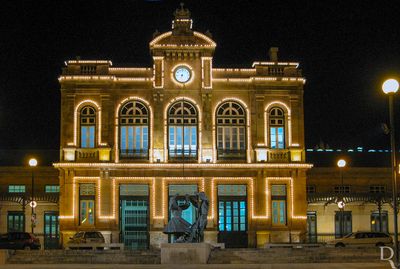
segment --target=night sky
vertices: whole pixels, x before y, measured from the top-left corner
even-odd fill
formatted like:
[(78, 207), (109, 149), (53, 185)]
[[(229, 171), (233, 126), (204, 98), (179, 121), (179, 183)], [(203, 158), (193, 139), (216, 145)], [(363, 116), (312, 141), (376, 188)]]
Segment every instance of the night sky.
[[(269, 47), (279, 46), (279, 58), (283, 61), (298, 61), (307, 80), (305, 87), (305, 120), (306, 146), (311, 148), (322, 141), (332, 148), (388, 148), (390, 138), (381, 131), (381, 123), (387, 121), (387, 100), (381, 91), (381, 83), (389, 76), (400, 77), (400, 2), (396, 0), (390, 1), (266, 1), (241, 1), (191, 0), (184, 3), (191, 11), (195, 30), (202, 32), (210, 30), (217, 45), (214, 60), (214, 67), (251, 67), (252, 61), (266, 61)], [(180, 1), (145, 1), (133, 0), (93, 1), (56, 0), (16, 1), (2, 1), (0, 15), (0, 150), (17, 150), (28, 151), (34, 149), (59, 150), (60, 91), (57, 79), (66, 60), (79, 56), (83, 59), (111, 59), (115, 66), (150, 67), (151, 63), (148, 45), (156, 28), (161, 32), (170, 31), (173, 10), (179, 6)], [(397, 132), (400, 136), (400, 96), (396, 102)]]

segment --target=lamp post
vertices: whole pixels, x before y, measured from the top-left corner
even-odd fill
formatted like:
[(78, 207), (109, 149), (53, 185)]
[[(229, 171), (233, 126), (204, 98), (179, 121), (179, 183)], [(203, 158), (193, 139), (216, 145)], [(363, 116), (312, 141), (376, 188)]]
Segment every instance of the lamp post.
[(392, 185), (392, 193), (393, 207), (394, 229), (394, 243), (395, 259), (396, 267), (399, 263), (398, 240), (398, 221), (397, 217), (398, 213), (397, 211), (398, 203), (397, 195), (396, 160), (395, 134), (394, 115), (393, 103), (394, 95), (399, 89), (399, 84), (397, 80), (393, 79), (388, 79), (383, 83), (382, 88), (383, 92), (388, 95), (389, 105), (389, 110), (390, 132), (391, 153)]
[(29, 165), (31, 168), (31, 200), (30, 204), (31, 208), (31, 231), (32, 235), (34, 233), (34, 229), (36, 218), (34, 210), (37, 204), (35, 200), (34, 199), (34, 170), (33, 168), (37, 166), (37, 161), (35, 158), (31, 158), (29, 161)]
[(343, 169), (346, 165), (346, 161), (342, 159), (339, 159), (337, 163), (338, 169), (339, 167), (341, 182), (341, 189), (340, 187), (341, 198), (338, 203), (338, 208), (339, 208), (341, 212), (340, 227), (340, 234), (342, 238), (344, 235), (344, 209), (345, 205), (344, 200), (344, 190), (343, 177), (343, 173), (342, 171)]

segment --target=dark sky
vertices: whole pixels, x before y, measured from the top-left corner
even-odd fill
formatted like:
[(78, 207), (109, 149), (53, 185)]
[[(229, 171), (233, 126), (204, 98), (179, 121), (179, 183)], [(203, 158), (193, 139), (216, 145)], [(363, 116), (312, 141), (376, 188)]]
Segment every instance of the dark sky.
[[(380, 89), (382, 81), (389, 75), (400, 75), (400, 2), (396, 0), (390, 1), (327, 1), (323, 0), (293, 1), (241, 1), (193, 0), (184, 2), (192, 13), (195, 30), (202, 31), (210, 30), (217, 45), (214, 61), (214, 67), (251, 67), (252, 61), (266, 60), (269, 46), (278, 46), (281, 61), (299, 61), (307, 82), (305, 88), (305, 126), (307, 147), (312, 147), (322, 141), (334, 148), (343, 147), (387, 148), (389, 140), (381, 131), (380, 124), (387, 120), (387, 101)], [(111, 1), (73, 0), (50, 0), (22, 1), (2, 1), (0, 12), (0, 150), (59, 149), (59, 127), (60, 93), (57, 79), (65, 60), (79, 56), (83, 59), (111, 59), (115, 66), (151, 66), (148, 45), (156, 28), (161, 32), (170, 30), (173, 11), (179, 6), (179, 1), (115, 0)], [(397, 132), (400, 136), (400, 99), (396, 102)]]

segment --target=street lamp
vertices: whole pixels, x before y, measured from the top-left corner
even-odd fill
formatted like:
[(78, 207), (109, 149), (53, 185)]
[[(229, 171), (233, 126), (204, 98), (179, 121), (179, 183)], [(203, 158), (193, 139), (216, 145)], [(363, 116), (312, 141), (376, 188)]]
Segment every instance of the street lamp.
[(338, 159), (337, 165), (339, 168), (341, 181), (341, 185), (340, 192), (341, 196), (337, 204), (339, 209), (341, 213), (340, 226), (340, 231), (341, 237), (343, 237), (344, 229), (344, 209), (345, 205), (344, 200), (344, 192), (343, 175), (342, 171), (345, 166), (346, 166), (346, 162), (344, 159), (340, 159), (339, 161)]
[(397, 216), (398, 214), (397, 209), (398, 205), (397, 192), (396, 164), (395, 130), (394, 121), (394, 113), (393, 104), (394, 94), (399, 90), (399, 84), (397, 80), (393, 79), (387, 79), (382, 85), (382, 89), (384, 93), (388, 95), (389, 105), (390, 134), (391, 152), (391, 158), (392, 180), (392, 198), (393, 202), (394, 234), (395, 262), (397, 266), (399, 263), (398, 240), (398, 221)]
[(32, 235), (34, 232), (34, 228), (36, 219), (36, 215), (35, 214), (34, 209), (37, 205), (37, 203), (34, 199), (34, 172), (33, 168), (36, 167), (38, 162), (37, 161), (35, 158), (31, 158), (29, 161), (29, 165), (32, 169), (31, 170), (31, 200), (30, 204), (31, 208), (31, 231)]

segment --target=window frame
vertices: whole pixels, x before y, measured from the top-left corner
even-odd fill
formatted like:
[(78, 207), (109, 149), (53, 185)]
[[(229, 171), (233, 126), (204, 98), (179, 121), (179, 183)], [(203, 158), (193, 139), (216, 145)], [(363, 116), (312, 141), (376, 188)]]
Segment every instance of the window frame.
[[(215, 116), (215, 138), (216, 144), (217, 160), (228, 160), (232, 159), (245, 161), (247, 156), (247, 115), (246, 110), (243, 105), (236, 101), (232, 100), (227, 100), (222, 103), (216, 108), (214, 118)], [(237, 114), (236, 115), (232, 114), (234, 110)], [(233, 147), (235, 143), (237, 147)], [(227, 141), (229, 145), (227, 148)], [(243, 149), (241, 146), (243, 142)], [(227, 136), (227, 130), (229, 131)]]
[[(169, 105), (167, 112), (167, 142), (168, 160), (173, 161), (197, 161), (199, 154), (199, 112), (195, 104), (187, 100), (181, 99)], [(188, 154), (186, 154), (186, 141), (185, 136), (189, 135)], [(180, 133), (181, 137), (181, 144), (179, 149), (178, 139)], [(191, 111), (187, 114), (183, 113), (179, 114), (178, 110), (183, 111)], [(173, 144), (171, 144), (171, 134), (173, 137)], [(175, 145), (173, 149), (171, 149), (171, 145)], [(194, 140), (196, 144), (192, 144)], [(195, 132), (192, 131), (194, 127)], [(189, 106), (185, 106), (186, 103)]]
[[(123, 104), (118, 112), (119, 120), (118, 118), (119, 140), (118, 144), (119, 150), (119, 159), (135, 159), (148, 160), (150, 151), (150, 136), (151, 138), (150, 129), (150, 120), (151, 120), (149, 107), (143, 102), (138, 100), (129, 100)], [(146, 113), (137, 115), (134, 111), (141, 111)], [(133, 110), (134, 114), (130, 115), (129, 111)], [(132, 143), (132, 149), (130, 149), (129, 143)], [(128, 115), (123, 112), (126, 108)], [(136, 147), (138, 140), (139, 142), (139, 148)], [(139, 139), (137, 140), (137, 135), (139, 130)], [(123, 146), (124, 139), (127, 145)], [(146, 143), (147, 147), (144, 147)], [(123, 128), (128, 128), (124, 130)], [(130, 138), (131, 133), (132, 137)], [(146, 135), (144, 134), (146, 131)], [(145, 136), (147, 136), (145, 140)]]
[[(96, 142), (97, 136), (96, 131), (97, 133), (97, 125), (98, 117), (96, 108), (94, 106), (85, 104), (80, 108), (79, 113), (79, 144), (80, 148), (85, 149), (91, 149), (96, 148), (97, 144)], [(86, 131), (88, 135), (85, 142), (85, 147), (83, 144), (83, 128), (89, 128)], [(95, 113), (91, 114), (84, 114), (84, 110), (86, 110), (87, 109), (91, 109)], [(89, 122), (83, 122), (84, 120), (88, 120), (89, 118)], [(94, 119), (94, 122), (90, 122), (91, 119)], [(87, 142), (90, 145), (86, 145)], [(93, 133), (93, 135), (90, 134)]]
[[(285, 111), (282, 107), (278, 106), (274, 106), (269, 109), (268, 114), (268, 120), (267, 124), (268, 132), (268, 145), (270, 149), (277, 150), (282, 150), (287, 149), (287, 116)], [(280, 133), (281, 129), (283, 133), (282, 135), (282, 139), (283, 141), (280, 140)], [(276, 139), (272, 139), (273, 137), (272, 130), (274, 130), (274, 138)], [(277, 111), (278, 115), (275, 115), (275, 111)], [(279, 112), (281, 112), (281, 115), (279, 115)], [(273, 140), (274, 142), (275, 140), (274, 145), (273, 144)], [(281, 144), (282, 146), (279, 145)]]
[[(7, 188), (7, 192), (10, 193), (15, 194), (19, 194), (26, 193), (27, 189), (26, 191), (26, 185), (24, 184), (9, 184)], [(10, 191), (10, 187), (23, 187), (24, 189), (24, 191)]]

